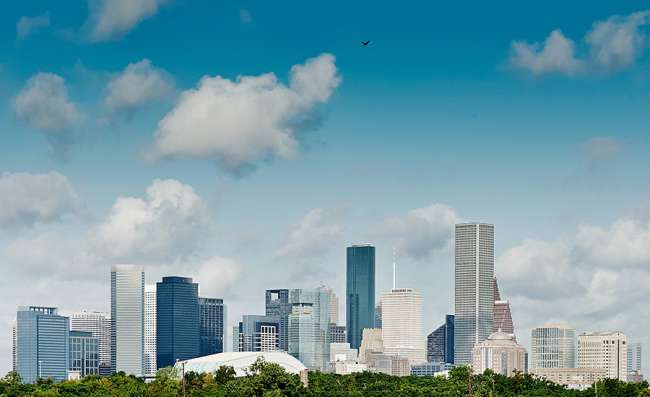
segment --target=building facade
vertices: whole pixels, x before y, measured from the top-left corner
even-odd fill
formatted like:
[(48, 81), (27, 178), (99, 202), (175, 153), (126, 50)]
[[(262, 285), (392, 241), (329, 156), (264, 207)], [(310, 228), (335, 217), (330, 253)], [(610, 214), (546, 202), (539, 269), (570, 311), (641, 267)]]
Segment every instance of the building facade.
[(489, 336), (486, 340), (478, 343), (474, 348), (472, 354), (472, 368), (474, 373), (481, 374), (488, 369), (502, 375), (509, 376), (513, 375), (516, 371), (521, 372), (525, 372), (526, 366), (526, 352), (525, 348), (518, 344), (512, 334), (501, 332), (495, 332)]
[(411, 365), (426, 363), (426, 355), (425, 340), (423, 333), (422, 295), (418, 291), (408, 288), (396, 288), (381, 296), (382, 308), (382, 330), (384, 353), (409, 359)]
[(209, 298), (199, 297), (200, 343), (200, 356), (204, 356), (224, 352), (225, 320), (226, 309), (222, 299), (218, 298)]
[(320, 289), (327, 293), (329, 297), (329, 322), (335, 325), (339, 323), (339, 300), (335, 292), (330, 288), (325, 286), (321, 286)]
[(329, 350), (327, 345), (329, 325), (329, 297), (327, 293), (319, 289), (292, 289), (290, 293), (290, 301), (292, 305), (292, 311), (289, 317), (289, 338), (288, 349), (289, 353), (302, 362), (307, 368), (325, 371), (328, 365), (329, 357)]
[(578, 335), (578, 368), (598, 368), (606, 370), (606, 377), (612, 379), (617, 379), (623, 381), (627, 381), (627, 340), (625, 335), (620, 332), (589, 332)]
[(69, 354), (69, 318), (59, 315), (56, 308), (48, 307), (28, 306), (30, 307), (20, 307), (17, 312), (16, 323), (16, 370), (25, 383), (33, 383), (40, 378), (45, 379), (49, 378), (56, 382), (66, 380), (68, 376)]
[(557, 384), (568, 386), (569, 388), (576, 389), (586, 389), (593, 385), (594, 383), (607, 377), (607, 370), (600, 368), (537, 368), (535, 369), (531, 369), (531, 374), (541, 378), (544, 378)]
[(75, 331), (90, 332), (92, 336), (98, 340), (98, 359), (99, 375), (104, 376), (109, 376), (111, 372), (111, 323), (110, 316), (101, 312), (97, 312), (81, 311), (70, 315), (70, 330)]
[(456, 224), (455, 231), (455, 312), (454, 359), (456, 364), (470, 364), (472, 357), (472, 349), (478, 343), (487, 339), (492, 332), (493, 324), (494, 298), (493, 284), (494, 272), (494, 226), (489, 224), (475, 223)]
[(145, 368), (144, 372), (146, 376), (154, 376), (157, 370), (156, 359), (157, 356), (156, 351), (156, 316), (157, 318), (156, 309), (157, 302), (156, 297), (156, 285), (146, 285), (145, 290), (144, 328), (144, 364)]
[(347, 338), (346, 327), (344, 326), (334, 324), (330, 322), (329, 326), (328, 335), (328, 339), (327, 343), (347, 343)]
[(494, 305), (493, 308), (493, 323), (492, 332), (496, 332), (501, 331), (506, 333), (515, 334), (511, 311), (510, 308), (509, 301), (501, 298), (496, 277), (493, 280)]
[(111, 360), (112, 372), (124, 372), (129, 375), (142, 376), (144, 372), (144, 298), (145, 273), (142, 266), (130, 265), (113, 265), (111, 271)]
[(427, 337), (427, 362), (434, 363), (445, 363), (454, 364), (454, 315), (446, 315), (445, 319), (445, 323), (432, 332)]
[(533, 328), (531, 331), (531, 349), (529, 366), (531, 370), (543, 368), (576, 368), (576, 336), (575, 329), (559, 325), (547, 325), (543, 327)]
[(633, 343), (628, 343), (627, 348), (627, 365), (628, 379), (630, 374), (632, 374), (636, 376), (643, 373), (642, 368), (642, 345), (638, 342)]
[(279, 349), (283, 351), (288, 351), (288, 339), (289, 317), (293, 307), (289, 301), (289, 289), (272, 289), (270, 290), (266, 290), (265, 295), (265, 315), (271, 317), (280, 318)]
[(359, 361), (363, 363), (367, 363), (369, 355), (372, 353), (383, 353), (384, 349), (382, 333), (382, 328), (367, 328), (363, 330), (361, 345), (359, 349)]
[(257, 315), (244, 315), (237, 329), (238, 351), (243, 352), (269, 352), (279, 350), (279, 336), (280, 320), (274, 317)]
[(70, 330), (69, 335), (69, 378), (82, 378), (91, 375), (99, 375), (99, 342), (97, 338), (93, 337), (91, 332), (75, 331)]
[(156, 284), (156, 316), (156, 339), (157, 367), (162, 368), (174, 365), (177, 360), (185, 360), (198, 357), (200, 352), (200, 341), (199, 334), (200, 330), (199, 317), (198, 284), (193, 282), (191, 278), (171, 276), (163, 277), (162, 281)]
[(346, 273), (346, 324), (348, 341), (354, 349), (360, 346), (363, 329), (368, 328), (374, 328), (375, 318), (375, 247), (368, 245), (354, 245), (347, 248)]

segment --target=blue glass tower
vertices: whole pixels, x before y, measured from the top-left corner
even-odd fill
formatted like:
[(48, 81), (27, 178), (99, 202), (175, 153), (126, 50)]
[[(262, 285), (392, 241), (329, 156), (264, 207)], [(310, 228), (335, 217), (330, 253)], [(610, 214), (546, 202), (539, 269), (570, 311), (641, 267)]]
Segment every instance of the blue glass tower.
[(216, 298), (209, 298), (199, 297), (200, 319), (200, 356), (204, 356), (224, 352), (224, 323), (225, 307), (222, 299)]
[(375, 247), (368, 245), (354, 245), (347, 248), (346, 296), (346, 315), (347, 339), (352, 348), (359, 348), (362, 334), (364, 328), (374, 328), (375, 316)]
[(162, 368), (173, 365), (176, 360), (184, 360), (198, 357), (200, 353), (200, 321), (198, 291), (198, 284), (192, 282), (192, 278), (178, 277), (163, 277), (162, 282), (158, 282), (156, 288), (157, 292), (156, 301), (156, 330), (157, 368)]
[(292, 305), (289, 301), (289, 289), (272, 289), (266, 290), (265, 299), (265, 315), (278, 318), (280, 322), (279, 335), (279, 350), (288, 351), (288, 322), (289, 316), (292, 310)]

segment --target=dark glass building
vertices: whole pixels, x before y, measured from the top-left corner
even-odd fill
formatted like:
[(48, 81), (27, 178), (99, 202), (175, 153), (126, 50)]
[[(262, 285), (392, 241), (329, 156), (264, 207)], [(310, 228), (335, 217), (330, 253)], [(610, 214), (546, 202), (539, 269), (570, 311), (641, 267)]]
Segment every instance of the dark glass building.
[(224, 317), (225, 311), (222, 299), (214, 298), (207, 298), (199, 297), (200, 327), (200, 356), (222, 353), (224, 350)]
[(272, 289), (270, 290), (266, 290), (266, 296), (265, 315), (271, 317), (279, 318), (279, 350), (288, 351), (288, 330), (289, 324), (288, 319), (292, 309), (292, 305), (289, 301), (289, 289)]
[(174, 277), (163, 277), (162, 282), (157, 282), (156, 307), (156, 345), (157, 365), (158, 369), (174, 365), (176, 360), (184, 360), (198, 357), (200, 353), (200, 336), (198, 288), (198, 283), (193, 283), (191, 278)]
[(446, 322), (427, 336), (427, 361), (431, 363), (443, 363), (454, 364), (454, 315), (446, 315)]
[(347, 248), (346, 295), (346, 319), (347, 339), (353, 349), (360, 347), (362, 333), (364, 328), (373, 328), (375, 321), (375, 247), (368, 245), (354, 245)]

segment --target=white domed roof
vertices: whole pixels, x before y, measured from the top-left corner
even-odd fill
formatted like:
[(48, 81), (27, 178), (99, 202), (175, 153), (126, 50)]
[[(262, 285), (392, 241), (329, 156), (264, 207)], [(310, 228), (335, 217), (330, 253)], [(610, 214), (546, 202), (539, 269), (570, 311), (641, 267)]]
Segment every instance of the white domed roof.
[(514, 341), (515, 339), (514, 335), (512, 334), (507, 333), (499, 331), (497, 331), (489, 336), (487, 340), (510, 340)]
[(199, 373), (210, 373), (215, 371), (222, 366), (229, 366), (233, 367), (238, 377), (247, 375), (245, 370), (249, 368), (258, 358), (263, 357), (266, 362), (278, 364), (288, 372), (294, 374), (298, 374), (306, 368), (299, 360), (285, 352), (279, 351), (274, 352), (230, 352), (215, 354), (177, 362), (174, 367), (179, 371), (182, 369), (183, 362), (185, 364), (184, 369), (186, 373), (192, 371)]

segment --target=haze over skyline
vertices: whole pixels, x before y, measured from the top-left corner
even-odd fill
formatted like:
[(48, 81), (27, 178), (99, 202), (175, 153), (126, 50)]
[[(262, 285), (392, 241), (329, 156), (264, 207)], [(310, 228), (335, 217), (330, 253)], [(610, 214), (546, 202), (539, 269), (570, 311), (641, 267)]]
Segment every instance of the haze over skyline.
[(345, 297), (345, 246), (356, 242), (376, 245), (376, 297), (392, 288), (392, 247), (398, 249), (397, 286), (417, 289), (422, 294), (425, 333), (435, 330), (453, 310), (453, 224), (464, 221), (495, 224), (496, 274), (502, 296), (510, 301), (517, 338), (528, 348), (531, 328), (558, 321), (583, 331), (618, 330), (648, 346), (650, 279), (650, 178), (648, 171), (650, 96), (649, 1), (591, 2), (588, 7), (553, 0), (542, 4), (415, 4), (397, 8), (385, 2), (331, 3), (326, 4), (166, 0), (35, 2), (7, 5), (0, 18), (0, 263), (3, 271), (0, 306), (0, 373), (8, 372), (11, 362), (11, 327), (18, 305), (48, 305), (66, 312), (84, 309), (110, 311), (110, 266), (119, 262), (144, 265), (148, 284), (166, 275), (192, 276), (205, 296), (225, 298), (230, 329), (242, 314), (263, 314), (265, 288), (311, 288), (323, 282)]

